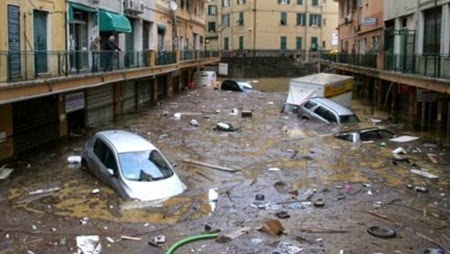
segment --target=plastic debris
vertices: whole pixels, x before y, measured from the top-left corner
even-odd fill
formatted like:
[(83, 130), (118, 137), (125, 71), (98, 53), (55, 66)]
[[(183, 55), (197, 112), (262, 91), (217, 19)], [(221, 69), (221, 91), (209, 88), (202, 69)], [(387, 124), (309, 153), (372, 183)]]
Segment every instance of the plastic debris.
[(181, 113), (175, 113), (173, 116), (174, 119), (177, 120), (181, 119)]
[(394, 154), (407, 154), (406, 150), (402, 147), (399, 147), (395, 149), (391, 152)]
[(256, 245), (264, 241), (262, 240), (264, 239), (258, 238), (252, 238), (251, 241), (252, 244)]
[(274, 167), (272, 167), (267, 170), (271, 171), (280, 171), (280, 168)]
[(373, 195), (372, 191), (370, 190), (368, 190), (367, 193), (367, 195)]
[(82, 158), (81, 156), (69, 156), (67, 159), (67, 163), (70, 164), (81, 164)]
[(56, 191), (60, 189), (59, 187), (55, 187), (53, 188), (45, 189), (41, 189), (29, 192), (30, 195), (34, 195), (39, 194), (48, 193)]
[(102, 248), (101, 244), (99, 240), (99, 236), (95, 235), (86, 235), (84, 236), (77, 236), (76, 239), (77, 246), (78, 250), (77, 253), (82, 254), (80, 253), (100, 254), (102, 250)]
[(111, 243), (114, 243), (116, 241), (114, 239), (108, 236), (107, 238), (106, 236), (106, 240)]
[(394, 138), (390, 139), (390, 141), (402, 143), (404, 142), (408, 142), (413, 141), (419, 139), (418, 137), (403, 135), (405, 136), (401, 136)]
[(416, 192), (425, 193), (429, 192), (428, 191), (428, 189), (426, 187), (422, 186), (416, 186), (415, 189)]
[(217, 130), (224, 131), (228, 131), (233, 132), (231, 131), (236, 131), (236, 130), (231, 124), (227, 124), (222, 122), (218, 122), (220, 123), (217, 123), (217, 125), (215, 129)]
[(6, 165), (2, 165), (2, 167), (0, 167), (0, 180), (2, 180), (8, 178), (13, 171), (15, 169), (10, 168), (6, 168)]
[(218, 198), (218, 194), (217, 189), (213, 188), (211, 188), (210, 190), (209, 188), (208, 197), (209, 203), (211, 210), (211, 212), (214, 212), (216, 208)]
[(280, 253), (292, 254), (296, 254), (302, 251), (304, 249), (296, 245), (286, 242), (280, 242), (277, 249), (281, 252)]
[(97, 194), (101, 191), (98, 189), (93, 189), (92, 192), (93, 194)]
[(158, 244), (165, 243), (166, 241), (166, 236), (164, 235), (157, 235), (159, 236), (155, 236), (153, 240), (154, 243)]
[(199, 124), (197, 120), (193, 119), (190, 121), (190, 124), (195, 127), (199, 127)]
[(237, 108), (233, 108), (230, 113), (230, 115), (238, 115), (238, 111), (239, 112)]

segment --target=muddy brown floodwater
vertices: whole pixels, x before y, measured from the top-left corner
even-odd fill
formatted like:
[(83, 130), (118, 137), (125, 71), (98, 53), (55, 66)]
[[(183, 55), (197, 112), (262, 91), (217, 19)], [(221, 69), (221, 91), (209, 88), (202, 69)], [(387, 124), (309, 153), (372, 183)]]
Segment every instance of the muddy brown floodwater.
[[(420, 135), (421, 139), (412, 143), (377, 142), (364, 144), (352, 144), (332, 137), (341, 127), (299, 119), (294, 115), (279, 114), (287, 95), (288, 79), (268, 79), (252, 83), (257, 89), (264, 92), (236, 93), (203, 88), (184, 92), (158, 106), (127, 116), (98, 128), (18, 157), (6, 163), (7, 167), (15, 169), (9, 178), (0, 181), (0, 253), (76, 253), (79, 236), (97, 236), (99, 241), (92, 244), (105, 253), (164, 253), (173, 243), (190, 236), (205, 233), (206, 229), (220, 231), (222, 241), (212, 239), (192, 242), (180, 247), (174, 253), (424, 253), (427, 248), (448, 250), (450, 246), (449, 211), (449, 152), (431, 137), (410, 131), (406, 125), (381, 123), (397, 132), (410, 135)], [(77, 166), (66, 164), (66, 157), (81, 154), (82, 144), (94, 131), (113, 128), (135, 132), (151, 140), (169, 159), (187, 186), (187, 191), (160, 204), (122, 200), (110, 189)], [(355, 101), (353, 107), (363, 121), (362, 125), (371, 125), (369, 117), (388, 118), (384, 113), (376, 112), (370, 116), (371, 110), (361, 101)], [(386, 227), (395, 230), (396, 234), (393, 238), (384, 238), (367, 233), (371, 226)], [(258, 230), (270, 219), (277, 220), (281, 223), (283, 233), (279, 235)], [(187, 163), (186, 158), (239, 170), (233, 173)], [(393, 161), (391, 151), (401, 146), (407, 151), (406, 159)], [(238, 129), (234, 132), (223, 132), (215, 130), (217, 122), (226, 122)], [(155, 247), (147, 243), (158, 235), (165, 235), (167, 242)], [(213, 210), (208, 199), (210, 188), (219, 194)], [(439, 176), (433, 179), (410, 172), (414, 168)], [(241, 110), (252, 110), (252, 117), (241, 117)], [(246, 234), (229, 235), (243, 229), (248, 229)], [(199, 127), (190, 126), (191, 119), (199, 121)], [(181, 113), (181, 120), (173, 118), (174, 113)], [(234, 109), (239, 109), (239, 114), (231, 114)], [(430, 160), (429, 153), (436, 160)]]

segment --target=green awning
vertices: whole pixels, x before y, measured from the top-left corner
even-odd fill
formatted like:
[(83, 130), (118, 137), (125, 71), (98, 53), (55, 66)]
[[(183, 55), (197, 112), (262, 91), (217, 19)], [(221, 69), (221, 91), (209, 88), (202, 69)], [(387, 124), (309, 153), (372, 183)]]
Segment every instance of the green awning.
[(98, 12), (97, 9), (81, 4), (75, 3), (70, 2), (69, 4), (68, 17), (69, 22), (73, 22), (74, 21), (74, 17), (73, 12), (74, 14), (74, 9), (80, 10), (82, 11), (96, 13)]
[(102, 10), (100, 10), (100, 32), (109, 32), (126, 33), (130, 33), (132, 32), (132, 28), (129, 20), (124, 16), (119, 14), (106, 11)]

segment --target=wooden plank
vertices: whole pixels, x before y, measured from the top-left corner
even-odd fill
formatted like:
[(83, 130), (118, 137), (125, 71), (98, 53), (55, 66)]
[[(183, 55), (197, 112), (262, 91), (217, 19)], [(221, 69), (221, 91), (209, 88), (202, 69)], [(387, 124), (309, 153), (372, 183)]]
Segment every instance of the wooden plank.
[(190, 159), (186, 159), (182, 161), (184, 162), (197, 165), (208, 167), (214, 169), (221, 170), (219, 171), (232, 172), (237, 172), (238, 170), (236, 169), (220, 166), (207, 163), (195, 160)]

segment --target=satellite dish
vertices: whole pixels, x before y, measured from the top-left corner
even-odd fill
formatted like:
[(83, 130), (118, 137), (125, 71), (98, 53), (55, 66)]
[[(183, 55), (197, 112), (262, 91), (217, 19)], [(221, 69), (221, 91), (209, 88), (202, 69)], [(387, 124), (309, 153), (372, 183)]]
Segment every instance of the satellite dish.
[(174, 11), (176, 11), (178, 7), (177, 3), (175, 1), (171, 1), (169, 5), (171, 10)]

